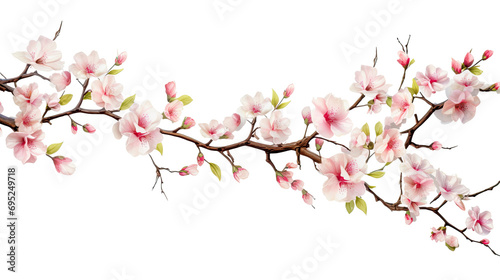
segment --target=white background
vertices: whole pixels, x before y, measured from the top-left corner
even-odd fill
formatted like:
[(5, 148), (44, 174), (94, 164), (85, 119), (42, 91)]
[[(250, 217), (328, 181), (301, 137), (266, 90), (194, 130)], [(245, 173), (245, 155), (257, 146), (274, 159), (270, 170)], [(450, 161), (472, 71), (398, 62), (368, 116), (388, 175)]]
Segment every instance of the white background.
[[(19, 231), (18, 274), (7, 273), (5, 263), (0, 266), (0, 278), (15, 279), (314, 279), (380, 279), (385, 278), (458, 280), (484, 277), (491, 279), (498, 274), (498, 259), (488, 249), (459, 237), (460, 246), (455, 253), (429, 239), (430, 228), (443, 225), (437, 217), (424, 212), (410, 227), (404, 224), (403, 212), (392, 213), (367, 194), (368, 217), (357, 209), (348, 216), (343, 203), (327, 202), (320, 191), (325, 178), (314, 171), (311, 161), (303, 158), (303, 169), (294, 177), (304, 180), (306, 189), (316, 196), (315, 210), (303, 203), (299, 193), (279, 188), (263, 153), (244, 149), (234, 150), (235, 161), (250, 170), (250, 178), (239, 184), (232, 180), (229, 164), (217, 153), (206, 153), (206, 158), (223, 168), (223, 182), (216, 181), (205, 164), (197, 177), (164, 174), (168, 202), (157, 189), (150, 191), (156, 175), (148, 156), (133, 158), (125, 151), (125, 140), (116, 141), (109, 130), (113, 122), (101, 116), (74, 115), (76, 121), (93, 124), (99, 131), (94, 134), (71, 134), (68, 118), (55, 120), (52, 127), (45, 125), (46, 144), (64, 141), (60, 154), (72, 157), (77, 164), (77, 172), (68, 178), (57, 174), (48, 158), (40, 157), (36, 164), (22, 165), (4, 145), (0, 145), (1, 181), (6, 182), (6, 166), (18, 166)], [(259, 91), (270, 97), (272, 87), (281, 93), (290, 82), (297, 86), (291, 102), (285, 111), (292, 120), (293, 139), (301, 138), (304, 129), (300, 112), (315, 97), (332, 93), (352, 103), (358, 96), (348, 90), (361, 64), (371, 65), (376, 46), (379, 52), (378, 69), (392, 86), (390, 94), (395, 94), (403, 70), (397, 62), (398, 36), (403, 42), (411, 33), (410, 56), (417, 61), (409, 70), (410, 78), (431, 63), (450, 72), (451, 57), (461, 60), (471, 48), (477, 59), (486, 48), (497, 51), (490, 61), (481, 64), (486, 82), (492, 83), (500, 80), (497, 7), (491, 7), (491, 1), (313, 1), (212, 1), (141, 1), (131, 5), (121, 1), (81, 1), (77, 3), (49, 0), (3, 2), (0, 29), (0, 72), (12, 78), (25, 67), (10, 54), (24, 49), (28, 41), (41, 35), (52, 37), (61, 20), (65, 22), (57, 44), (63, 55), (66, 67), (72, 64), (75, 52), (96, 50), (111, 64), (117, 52), (128, 51), (129, 57), (117, 81), (124, 84), (126, 96), (137, 94), (137, 101), (152, 100), (159, 111), (165, 107), (164, 83), (175, 79), (179, 94), (189, 94), (195, 101), (183, 111), (199, 123), (230, 116), (239, 105), (241, 96)], [(498, 181), (498, 126), (500, 98), (493, 93), (479, 95), (482, 101), (475, 118), (468, 123), (443, 126), (433, 117), (414, 137), (424, 145), (438, 139), (446, 146), (458, 145), (458, 149), (436, 152), (420, 151), (435, 167), (460, 176), (473, 193)], [(194, 145), (164, 138), (165, 155), (152, 152), (158, 164), (176, 169), (195, 162), (197, 152)], [(383, 179), (367, 179), (383, 197), (393, 202), (398, 194), (396, 164)], [(467, 208), (478, 205), (484, 210), (490, 210), (498, 226), (500, 189), (466, 203)], [(453, 205), (446, 205), (443, 213), (460, 228), (465, 227), (466, 214)], [(16, 114), (8, 93), (0, 93), (0, 100), (10, 115)], [(350, 115), (359, 128), (368, 119), (363, 108)], [(6, 254), (7, 228), (0, 226), (0, 253)], [(290, 153), (273, 157), (279, 168), (295, 157)], [(500, 237), (496, 228), (489, 236), (493, 248), (500, 252)], [(380, 115), (368, 115), (370, 125), (389, 114), (386, 108)], [(6, 214), (6, 190), (3, 186), (0, 208)], [(326, 144), (323, 155), (330, 156), (340, 151)], [(79, 94), (79, 85), (74, 80), (67, 93)], [(230, 5), (226, 12), (217, 11), (213, 4)], [(293, 267), (302, 267), (302, 278), (291, 273)], [(165, 119), (160, 126), (169, 129), (177, 127)], [(329, 240), (332, 244), (329, 255), (321, 244)], [(200, 140), (199, 128), (186, 132)], [(445, 98), (442, 92), (431, 99), (437, 103)], [(342, 47), (349, 46), (355, 53), (347, 56)], [(10, 131), (3, 126), (2, 141)], [(52, 87), (43, 85), (44, 92), (52, 93)], [(245, 127), (236, 140), (245, 137)], [(84, 106), (94, 108), (90, 100)], [(426, 104), (417, 103), (422, 111)], [(375, 162), (369, 169), (379, 168)], [(480, 240), (472, 231), (471, 237)]]

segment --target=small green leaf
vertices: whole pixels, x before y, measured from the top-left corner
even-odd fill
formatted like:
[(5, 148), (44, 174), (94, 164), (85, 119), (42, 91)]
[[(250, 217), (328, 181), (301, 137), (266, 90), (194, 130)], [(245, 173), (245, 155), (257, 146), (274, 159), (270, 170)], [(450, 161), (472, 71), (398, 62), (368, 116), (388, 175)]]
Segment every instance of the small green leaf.
[(351, 202), (346, 202), (345, 206), (348, 213), (350, 214), (354, 209), (355, 205), (354, 200), (349, 201)]
[(217, 164), (213, 163), (209, 163), (210, 167), (210, 168), (212, 172), (219, 180), (220, 182), (221, 180), (221, 170), (220, 168)]
[(468, 69), (472, 74), (476, 75), (480, 75), (484, 72), (478, 68), (480, 66), (475, 66), (473, 67), (472, 67)]
[(365, 132), (365, 135), (369, 136), (370, 134), (369, 126), (366, 122), (362, 127), (361, 130), (364, 134)]
[(177, 98), (171, 100), (173, 101), (174, 100), (178, 100), (182, 102), (184, 106), (185, 106), (191, 103), (194, 100), (189, 96), (187, 95), (183, 95)]
[(366, 216), (367, 212), (367, 206), (365, 201), (360, 197), (356, 197), (356, 202), (355, 200), (356, 206), (356, 207), (365, 213)]
[(60, 99), (59, 104), (63, 106), (69, 103), (72, 99), (73, 95), (71, 94), (67, 94), (63, 95)]
[(369, 188), (372, 189), (376, 188), (376, 186), (372, 186), (368, 185)]
[(387, 97), (386, 103), (390, 108), (392, 105), (392, 97)]
[(115, 69), (108, 72), (108, 75), (116, 75), (120, 73), (122, 70), (123, 72), (123, 68), (121, 69)]
[(412, 65), (415, 61), (415, 59), (412, 59), (409, 64), (408, 67)]
[(164, 113), (163, 111), (162, 113), (162, 119), (167, 119), (167, 118)]
[(91, 100), (91, 92), (93, 91), (89, 90), (85, 93), (83, 100)]
[(120, 107), (120, 110), (126, 110), (132, 106), (135, 100), (135, 96), (136, 96), (135, 94), (129, 97), (124, 100)]
[(291, 101), (289, 101), (287, 102), (282, 103), (276, 108), (278, 109), (282, 109), (286, 107)]
[(375, 124), (375, 128), (376, 136), (377, 136), (381, 135), (383, 132), (383, 126), (381, 122), (377, 122), (376, 126)]
[(56, 153), (61, 147), (63, 143), (62, 141), (61, 143), (57, 143), (49, 145), (47, 149), (46, 154), (50, 155)]
[(417, 92), (412, 88), (409, 87), (407, 88), (409, 92), (413, 95), (415, 95), (419, 93)]
[(272, 93), (272, 98), (271, 102), (274, 108), (276, 108), (276, 107), (279, 102), (279, 97), (273, 88)]
[(374, 171), (366, 175), (373, 177), (374, 178), (380, 178), (384, 176), (385, 174), (385, 172), (381, 171)]
[(419, 87), (417, 82), (416, 79), (413, 79), (412, 82), (412, 88), (415, 93), (414, 94), (414, 95), (418, 94), (419, 90)]
[(157, 144), (156, 149), (157, 150), (159, 151), (162, 156), (163, 154), (163, 146), (161, 142)]

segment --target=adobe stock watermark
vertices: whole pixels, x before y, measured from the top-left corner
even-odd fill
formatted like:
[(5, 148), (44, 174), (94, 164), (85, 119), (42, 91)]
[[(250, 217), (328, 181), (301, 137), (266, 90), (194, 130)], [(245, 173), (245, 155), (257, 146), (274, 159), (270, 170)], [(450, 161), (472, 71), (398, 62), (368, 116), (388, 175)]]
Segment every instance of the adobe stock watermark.
[(225, 20), (225, 14), (233, 12), (236, 8), (242, 4), (243, 0), (214, 0), (212, 4), (214, 9), (218, 16), (221, 21)]
[(21, 16), (22, 23), (20, 26), (21, 32), (10, 32), (7, 34), (8, 40), (14, 50), (20, 50), (26, 48), (30, 40), (35, 40), (40, 35), (42, 30), (52, 21), (50, 20), (54, 18), (61, 12), (61, 6), (66, 4), (70, 2), (69, 0), (41, 0), (37, 2), (37, 5), (41, 9), (37, 11), (30, 16)]
[(134, 278), (133, 275), (127, 272), (125, 267), (122, 267), (120, 271), (118, 271), (114, 269), (111, 271), (112, 277), (108, 280), (135, 280), (135, 276)]
[[(395, 16), (399, 14), (403, 11), (402, 2), (401, 0), (391, 0), (387, 2), (386, 7), (377, 11), (370, 11), (371, 20), (365, 23), (364, 28), (359, 28), (358, 26), (354, 27), (353, 38), (348, 42), (342, 41), (339, 46), (347, 62), (350, 63), (352, 55), (361, 53), (362, 49), (369, 47), (373, 39), (380, 35), (382, 28), (389, 26)], [(405, 2), (411, 1), (409, 0)]]
[(282, 275), (281, 280), (294, 280), (309, 279), (319, 268), (321, 264), (333, 257), (335, 250), (339, 248), (340, 244), (332, 240), (331, 236), (327, 236), (326, 238), (322, 237), (316, 237), (316, 245), (309, 256), (307, 256), (300, 262), (291, 266), (290, 269), (286, 270)]

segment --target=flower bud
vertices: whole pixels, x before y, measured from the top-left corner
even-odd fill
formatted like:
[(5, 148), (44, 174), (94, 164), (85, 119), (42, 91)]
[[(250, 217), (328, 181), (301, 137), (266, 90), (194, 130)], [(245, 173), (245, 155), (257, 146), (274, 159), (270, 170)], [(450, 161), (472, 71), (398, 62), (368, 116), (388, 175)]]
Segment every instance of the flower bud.
[(76, 134), (78, 129), (77, 124), (73, 121), (71, 121), (71, 132), (74, 134)]
[(482, 59), (485, 60), (489, 59), (493, 54), (493, 51), (491, 50), (486, 50), (483, 54)]
[(115, 65), (118, 66), (122, 65), (126, 60), (127, 58), (127, 52), (123, 52), (119, 54), (115, 59)]
[(194, 176), (198, 174), (197, 165), (195, 164), (187, 166), (186, 166), (182, 168), (179, 172), (180, 177), (181, 176), (192, 175)]
[(70, 158), (68, 158), (61, 156), (54, 156), (56, 157), (52, 157), (53, 162), (55, 166), (57, 172), (66, 175), (71, 175), (74, 173), (75, 169), (75, 165)]
[(311, 111), (309, 106), (307, 106), (303, 108), (302, 112), (302, 116), (306, 125), (308, 125), (312, 123)]
[(305, 190), (303, 188), (302, 193), (302, 197), (305, 203), (312, 206), (313, 202), (313, 198), (314, 199), (312, 195)]
[(176, 84), (173, 80), (165, 85), (165, 88), (168, 100), (170, 102), (171, 99), (176, 97)]
[(442, 144), (440, 142), (436, 141), (432, 143), (431, 148), (433, 150), (440, 150), (442, 148)]
[(286, 168), (291, 169), (297, 168), (298, 166), (296, 163), (290, 162), (286, 164)]
[(405, 218), (405, 222), (408, 226), (409, 225), (414, 221), (412, 217), (411, 216), (409, 211), (406, 211)]
[(294, 85), (292, 84), (290, 84), (286, 89), (283, 94), (284, 97), (287, 98), (288, 98), (293, 94), (294, 90)]
[(304, 182), (301, 180), (295, 180), (291, 183), (291, 187), (293, 190), (297, 190), (301, 191), (303, 190)]
[(245, 169), (240, 166), (233, 166), (233, 175), (236, 181), (239, 182), (240, 182), (240, 179), (247, 179), (249, 175), (249, 172)]
[(462, 71), (462, 64), (458, 61), (452, 58), (452, 69), (455, 74), (460, 74)]
[(452, 251), (459, 247), (458, 238), (454, 236), (450, 235), (447, 235), (445, 241), (447, 247)]
[(488, 89), (490, 91), (497, 91), (500, 87), (500, 83), (498, 82), (496, 83), (491, 85)]
[(397, 62), (404, 68), (407, 68), (410, 62), (410, 58), (409, 57), (406, 53), (402, 51), (398, 51), (399, 60), (398, 58)]
[(83, 124), (83, 131), (87, 133), (94, 133), (96, 130), (93, 126), (89, 124), (85, 124), (84, 126)]
[(189, 129), (196, 125), (195, 120), (190, 117), (185, 117), (182, 124), (181, 128), (184, 129)]
[(200, 166), (202, 166), (204, 162), (204, 156), (200, 151), (197, 157), (197, 164)]
[(490, 241), (487, 239), (482, 239), (480, 242), (485, 245), (489, 245)]
[(324, 143), (324, 140), (322, 139), (316, 138), (315, 141), (316, 150), (319, 152), (321, 150)]
[(472, 54), (469, 51), (465, 56), (463, 65), (468, 68), (468, 67), (472, 66), (473, 62), (474, 62), (474, 58)]

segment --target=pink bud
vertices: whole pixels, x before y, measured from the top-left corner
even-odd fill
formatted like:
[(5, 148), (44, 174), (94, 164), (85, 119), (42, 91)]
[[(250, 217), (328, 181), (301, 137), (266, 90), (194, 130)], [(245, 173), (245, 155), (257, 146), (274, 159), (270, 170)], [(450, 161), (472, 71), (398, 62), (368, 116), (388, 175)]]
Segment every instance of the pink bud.
[(312, 195), (305, 190), (303, 188), (302, 193), (302, 197), (305, 203), (312, 206), (313, 202), (313, 198), (314, 199)]
[(500, 87), (500, 83), (498, 82), (496, 83), (491, 86), (490, 85), (490, 90), (493, 91), (497, 91)]
[(190, 117), (185, 117), (182, 124), (181, 128), (184, 129), (189, 129), (196, 125), (195, 120)]
[(408, 226), (409, 225), (413, 222), (413, 219), (410, 214), (408, 210), (405, 215), (405, 222)]
[(482, 239), (480, 242), (485, 245), (489, 245), (490, 241), (487, 239)]
[(83, 127), (84, 132), (90, 133), (94, 133), (96, 130), (93, 126), (89, 124), (85, 124)]
[(436, 141), (432, 143), (431, 148), (433, 150), (440, 150), (442, 148), (442, 144), (440, 142)]
[(74, 134), (76, 134), (78, 129), (77, 125), (73, 120), (71, 123), (71, 132)]
[(236, 181), (239, 182), (240, 182), (240, 179), (247, 179), (249, 175), (249, 172), (245, 169), (240, 166), (233, 166), (233, 175)]
[(483, 60), (487, 60), (489, 58), (493, 55), (493, 51), (491, 50), (486, 50), (483, 54), (482, 58)]
[(301, 191), (303, 190), (304, 182), (301, 180), (295, 180), (291, 183), (291, 187), (293, 190), (297, 190)]
[(445, 241), (447, 247), (452, 251), (459, 247), (458, 238), (454, 236), (450, 235), (447, 235)]
[(204, 162), (204, 156), (200, 151), (197, 157), (197, 164), (200, 166), (202, 166)]
[(276, 171), (276, 179), (279, 184), (282, 188), (286, 189), (290, 188), (291, 184), (291, 183), (293, 180), (292, 175), (293, 177), (293, 173), (291, 171), (287, 171), (279, 172), (281, 171)]
[(166, 92), (169, 103), (171, 99), (176, 97), (176, 85), (175, 81), (171, 81), (165, 85)]
[(319, 151), (321, 150), (324, 143), (324, 140), (322, 139), (316, 138), (315, 141), (316, 150)]
[(399, 60), (398, 58), (397, 62), (404, 68), (405, 68), (409, 65), (410, 61), (410, 59), (408, 55), (404, 52), (402, 51), (398, 51)]
[(469, 51), (465, 56), (463, 65), (468, 68), (468, 67), (472, 66), (473, 62), (474, 62), (474, 58), (472, 54)]
[(198, 174), (197, 165), (195, 164), (187, 166), (186, 166), (182, 168), (179, 172), (180, 177), (181, 176), (192, 175), (194, 176)]
[(127, 52), (123, 52), (119, 54), (115, 59), (115, 65), (118, 66), (122, 65), (126, 60), (127, 58)]
[(296, 163), (290, 162), (286, 164), (286, 168), (293, 169), (298, 167), (298, 165)]
[(66, 175), (72, 175), (74, 172), (76, 168), (74, 164), (70, 158), (68, 158), (61, 156), (56, 156), (52, 158), (54, 164), (57, 172)]
[(303, 108), (302, 112), (302, 116), (306, 125), (308, 125), (312, 123), (311, 111), (309, 106), (307, 106)]
[(290, 84), (286, 89), (283, 94), (285, 98), (288, 98), (293, 94), (294, 90), (294, 85), (292, 84)]
[(452, 69), (455, 74), (460, 74), (462, 71), (462, 64), (458, 61), (452, 58)]

